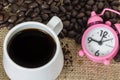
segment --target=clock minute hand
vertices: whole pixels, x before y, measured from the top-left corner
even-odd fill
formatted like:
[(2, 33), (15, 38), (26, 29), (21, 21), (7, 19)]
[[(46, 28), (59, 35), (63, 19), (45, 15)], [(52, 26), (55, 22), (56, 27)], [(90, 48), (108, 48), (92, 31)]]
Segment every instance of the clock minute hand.
[(112, 38), (110, 39), (105, 40), (101, 41), (104, 42), (109, 41), (114, 39)]

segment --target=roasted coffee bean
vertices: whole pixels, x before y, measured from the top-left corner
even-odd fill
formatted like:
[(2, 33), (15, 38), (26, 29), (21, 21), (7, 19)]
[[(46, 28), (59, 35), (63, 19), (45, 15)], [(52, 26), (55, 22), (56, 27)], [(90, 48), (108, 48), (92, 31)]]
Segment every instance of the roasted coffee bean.
[(92, 9), (93, 11), (97, 12), (98, 10), (97, 5), (94, 5)]
[(62, 6), (60, 6), (60, 10), (65, 13), (66, 11), (66, 9)]
[(59, 13), (59, 7), (55, 6), (51, 6), (50, 10), (55, 13)]
[(42, 4), (41, 7), (43, 9), (49, 9), (49, 5), (45, 3), (46, 4)]
[(75, 42), (79, 44), (81, 43), (81, 39), (82, 35), (80, 32), (75, 38)]
[(89, 5), (87, 5), (85, 6), (87, 10), (91, 10), (91, 6)]
[(52, 12), (49, 10), (42, 10), (42, 12), (46, 14), (50, 14)]
[(27, 11), (27, 8), (22, 6), (18, 9), (21, 11)]
[(34, 3), (29, 4), (29, 8), (34, 8), (38, 6), (38, 4), (34, 2)]
[(66, 6), (66, 10), (69, 11), (73, 10), (73, 8), (70, 4), (70, 6)]
[(72, 18), (71, 21), (72, 23), (76, 23), (76, 19), (74, 18)]
[(98, 9), (103, 9), (104, 5), (104, 3), (103, 2), (99, 2), (98, 5)]
[(25, 18), (24, 17), (20, 17), (16, 22), (17, 24), (24, 21)]
[(120, 47), (117, 54), (114, 58), (114, 59), (116, 62), (120, 62)]
[(41, 16), (43, 20), (47, 20), (49, 18), (48, 14), (42, 14)]
[(22, 17), (25, 16), (25, 13), (22, 11), (18, 13), (18, 17)]
[(74, 31), (69, 31), (68, 33), (68, 37), (73, 38), (78, 34)]
[(7, 0), (4, 0), (0, 1), (1, 3), (2, 1), (3, 6), (7, 6), (8, 4)]
[(41, 5), (43, 1), (41, 0), (35, 0), (37, 3)]
[(67, 21), (63, 21), (64, 28), (65, 27), (69, 27), (70, 25), (70, 21), (66, 20)]
[(110, 15), (110, 17), (111, 19), (116, 17), (117, 15), (116, 14), (111, 12)]
[(65, 36), (67, 36), (67, 32), (68, 33), (66, 29), (63, 29), (62, 32), (63, 32)]
[(74, 29), (75, 31), (79, 33), (80, 33), (82, 28), (81, 27), (81, 26), (76, 23), (75, 22)]
[(9, 30), (13, 28), (14, 26), (14, 24), (10, 24), (8, 25), (7, 26), (8, 31)]
[(110, 18), (110, 13), (109, 12), (105, 12), (105, 18), (108, 19)]
[(28, 9), (28, 11), (26, 11), (25, 15), (28, 16), (30, 16), (33, 11), (33, 9)]
[(25, 0), (24, 3), (28, 3), (26, 4), (32, 3), (33, 0)]
[(25, 21), (29, 21), (33, 20), (29, 17), (25, 18)]
[(82, 12), (78, 14), (77, 17), (77, 18), (81, 18), (85, 16), (86, 15)]
[(20, 6), (20, 5), (25, 3), (22, 3), (25, 1), (23, 0), (19, 0), (15, 3)]
[(17, 16), (13, 15), (14, 16), (10, 16), (10, 18), (8, 20), (9, 23), (13, 23), (17, 20)]
[(72, 5), (77, 5), (79, 2), (79, 0), (73, 0)]
[(73, 30), (74, 26), (74, 23), (71, 23), (70, 26), (66, 27), (66, 30), (71, 31), (69, 30)]
[(4, 9), (3, 8), (2, 4), (0, 4), (0, 10)]
[(73, 16), (71, 17), (76, 17), (76, 16), (78, 12), (75, 10), (73, 10), (71, 15)]
[(4, 15), (2, 14), (0, 14), (0, 25), (4, 20)]
[(116, 6), (116, 7), (120, 5), (120, 1), (116, 0), (112, 1), (111, 5)]
[(9, 14), (8, 13), (4, 13), (4, 21), (1, 23), (7, 22), (9, 18)]
[(60, 38), (64, 38), (65, 36), (63, 32), (59, 32), (61, 33), (57, 36)]
[(89, 18), (91, 14), (91, 11), (86, 11), (86, 14)]
[(17, 4), (13, 4), (9, 6), (8, 10), (12, 13), (17, 13), (18, 9), (19, 11), (19, 6)]
[(38, 16), (31, 19), (34, 21), (41, 20), (42, 20), (40, 16)]
[(64, 3), (67, 4), (71, 4), (71, 1), (69, 0), (64, 0)]
[(53, 1), (54, 0), (48, 0), (48, 4), (51, 4)]
[(88, 0), (87, 4), (91, 6), (94, 4), (94, 0)]
[(79, 10), (78, 11), (81, 9), (81, 5), (77, 5), (76, 7), (75, 5), (75, 10)]

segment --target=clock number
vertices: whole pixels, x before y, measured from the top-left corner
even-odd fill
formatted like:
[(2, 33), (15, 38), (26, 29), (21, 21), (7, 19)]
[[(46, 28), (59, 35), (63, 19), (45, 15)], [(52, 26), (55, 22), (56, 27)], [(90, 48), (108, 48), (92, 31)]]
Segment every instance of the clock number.
[(102, 36), (103, 32), (103, 30), (99, 30), (101, 31), (100, 36)]
[(99, 56), (100, 54), (98, 49), (95, 53), (95, 56)]
[(108, 33), (107, 31), (99, 30), (101, 31), (100, 36), (104, 37), (105, 39)]
[(92, 39), (90, 36), (88, 39), (88, 43), (89, 43), (93, 40)]

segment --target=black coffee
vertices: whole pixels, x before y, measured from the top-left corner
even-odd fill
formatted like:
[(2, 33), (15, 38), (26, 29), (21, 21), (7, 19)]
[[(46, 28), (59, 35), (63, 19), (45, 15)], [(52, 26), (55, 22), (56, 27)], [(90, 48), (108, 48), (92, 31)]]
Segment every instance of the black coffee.
[(19, 32), (15, 35), (14, 35), (8, 44), (7, 51), (8, 49), (8, 53), (11, 59), (17, 64), (24, 67), (30, 68), (34, 68), (42, 66), (49, 62), (53, 57), (55, 53), (56, 49), (56, 44), (53, 38), (48, 34), (43, 32), (36, 29), (27, 29), (25, 30), (24, 30), (20, 32)]

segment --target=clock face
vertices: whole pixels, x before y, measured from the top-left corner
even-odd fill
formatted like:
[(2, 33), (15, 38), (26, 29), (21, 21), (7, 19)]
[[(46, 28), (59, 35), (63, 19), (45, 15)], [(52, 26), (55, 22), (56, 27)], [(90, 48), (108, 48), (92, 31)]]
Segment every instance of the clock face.
[(109, 52), (110, 54), (113, 49), (114, 49), (115, 45), (115, 39), (114, 35), (108, 28), (104, 27), (97, 27), (95, 28), (94, 28), (88, 32), (85, 38), (85, 46), (87, 50), (91, 55), (98, 56), (104, 56), (109, 54)]

